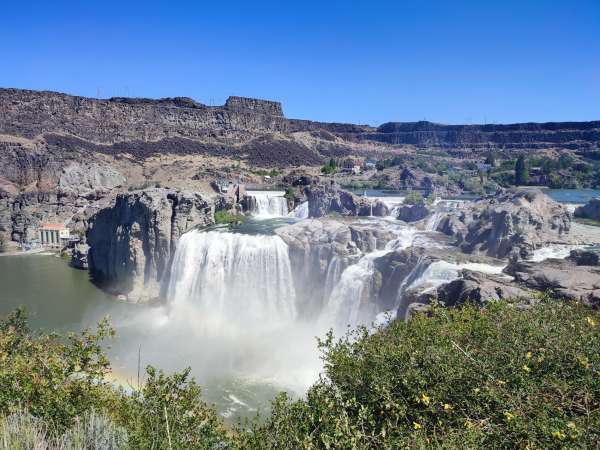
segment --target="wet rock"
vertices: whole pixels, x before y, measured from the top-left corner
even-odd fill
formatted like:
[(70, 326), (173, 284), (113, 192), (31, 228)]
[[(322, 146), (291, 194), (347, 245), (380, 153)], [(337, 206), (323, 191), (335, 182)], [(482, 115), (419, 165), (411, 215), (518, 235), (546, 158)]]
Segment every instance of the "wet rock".
[(329, 295), (345, 268), (359, 260), (362, 255), (378, 250), (382, 250), (385, 246), (395, 235), (385, 228), (375, 223), (371, 224), (353, 223), (348, 221), (325, 218), (320, 219), (304, 220), (294, 224), (278, 228), (274, 231), (288, 245), (291, 264), (298, 295), (302, 295), (304, 303), (312, 306), (305, 309), (315, 314), (322, 308), (324, 299)]
[(89, 268), (88, 263), (88, 256), (89, 246), (86, 244), (77, 244), (73, 249), (71, 255), (70, 265), (75, 268), (86, 270)]

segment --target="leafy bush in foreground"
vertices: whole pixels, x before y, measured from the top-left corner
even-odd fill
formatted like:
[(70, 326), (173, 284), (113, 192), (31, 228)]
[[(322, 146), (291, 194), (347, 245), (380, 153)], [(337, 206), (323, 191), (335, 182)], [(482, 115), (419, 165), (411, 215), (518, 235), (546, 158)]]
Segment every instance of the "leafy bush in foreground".
[(600, 313), (584, 306), (547, 300), (526, 309), (503, 301), (482, 310), (470, 305), (457, 309), (435, 307), (427, 314), (416, 315), (408, 324), (398, 322), (371, 334), (362, 328), (337, 341), (330, 335), (320, 343), (325, 367), (324, 375), (309, 391), (305, 400), (292, 400), (283, 393), (274, 400), (270, 416), (246, 429), (226, 430), (213, 409), (201, 401), (199, 387), (186, 371), (168, 376), (150, 367), (143, 387), (128, 394), (102, 381), (109, 368), (99, 343), (113, 332), (103, 321), (97, 333), (86, 332), (63, 339), (53, 335), (34, 335), (27, 330), (23, 314), (19, 311), (0, 323), (0, 417), (0, 444), (7, 448), (92, 448), (100, 442), (112, 442), (102, 448), (161, 449), (217, 449), (484, 448), (598, 448), (600, 434)]
[(560, 448), (597, 448), (600, 441), (600, 318), (598, 313), (583, 306), (548, 301), (524, 310), (509, 303), (495, 304), (484, 310), (469, 306), (458, 309), (434, 308), (430, 316), (418, 315), (409, 324), (396, 323), (370, 336), (364, 329), (335, 342), (330, 335), (321, 345), (324, 354), (325, 376), (310, 389), (306, 400), (292, 401), (282, 394), (273, 403), (272, 414), (263, 425), (256, 425), (251, 433), (243, 435), (243, 446), (249, 448)]

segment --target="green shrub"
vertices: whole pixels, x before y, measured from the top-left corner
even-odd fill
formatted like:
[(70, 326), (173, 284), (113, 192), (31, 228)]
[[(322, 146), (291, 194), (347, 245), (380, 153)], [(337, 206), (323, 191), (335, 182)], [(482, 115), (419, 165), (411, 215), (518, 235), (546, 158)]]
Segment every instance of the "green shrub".
[(64, 338), (54, 334), (35, 335), (28, 328), (24, 311), (19, 309), (0, 322), (0, 415), (5, 416), (22, 407), (27, 407), (30, 413), (52, 423), (56, 429), (62, 430), (71, 426), (76, 418), (93, 409), (101, 409), (107, 407), (114, 398), (114, 392), (105, 381), (105, 376), (109, 371), (109, 362), (101, 346), (103, 341), (115, 333), (106, 320), (99, 323), (96, 333), (89, 330), (84, 331), (80, 334), (71, 333)]
[(409, 191), (404, 199), (403, 203), (409, 205), (413, 205), (422, 204), (424, 203), (424, 199), (420, 191)]
[(371, 335), (364, 328), (336, 342), (331, 335), (321, 344), (326, 374), (309, 391), (305, 400), (292, 401), (283, 394), (273, 402), (272, 414), (263, 425), (255, 425), (251, 433), (242, 435), (245, 448), (499, 448), (596, 448), (600, 438), (600, 319), (598, 312), (581, 305), (546, 301), (537, 306), (523, 309), (509, 303), (496, 303), (482, 310), (472, 306), (455, 309), (433, 308), (429, 315), (417, 315), (408, 324), (398, 322)]
[(125, 397), (121, 407), (121, 417), (129, 432), (129, 447), (137, 449), (201, 449), (228, 448), (228, 439), (224, 428), (215, 411), (201, 400), (201, 391), (195, 380), (189, 378), (190, 369), (168, 376), (152, 367), (148, 367), (146, 380), (142, 389), (133, 393), (130, 397)]
[(241, 223), (245, 221), (245, 216), (241, 214), (237, 213), (231, 213), (226, 210), (216, 210), (214, 214), (214, 219), (216, 224), (232, 224)]

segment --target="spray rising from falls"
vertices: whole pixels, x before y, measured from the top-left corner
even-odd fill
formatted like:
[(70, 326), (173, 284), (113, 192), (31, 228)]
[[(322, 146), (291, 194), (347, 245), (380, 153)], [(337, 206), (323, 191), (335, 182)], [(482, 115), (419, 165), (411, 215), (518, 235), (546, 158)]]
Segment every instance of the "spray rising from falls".
[(284, 217), (288, 215), (288, 211), (287, 200), (284, 196), (286, 192), (280, 191), (247, 191), (246, 195), (251, 198), (251, 211), (252, 215), (258, 218), (267, 218)]
[(242, 322), (247, 325), (252, 322), (262, 324), (288, 322), (295, 319), (296, 315), (295, 293), (287, 246), (278, 236), (252, 235), (214, 231), (204, 232), (192, 231), (182, 236), (175, 254), (168, 291), (169, 302), (175, 308), (180, 305), (189, 305), (211, 317), (219, 316), (226, 321)]

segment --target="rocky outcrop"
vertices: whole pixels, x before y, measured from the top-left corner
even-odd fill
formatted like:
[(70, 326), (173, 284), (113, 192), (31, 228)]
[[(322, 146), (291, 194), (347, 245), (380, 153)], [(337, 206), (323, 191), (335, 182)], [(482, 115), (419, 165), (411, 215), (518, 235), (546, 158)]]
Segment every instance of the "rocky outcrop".
[(117, 171), (110, 166), (93, 163), (84, 163), (72, 162), (63, 168), (58, 183), (59, 194), (63, 196), (69, 196), (82, 197), (93, 200), (100, 198), (108, 194), (111, 190), (124, 185), (126, 181), (124, 177)]
[(316, 218), (325, 216), (333, 213), (345, 216), (387, 216), (389, 213), (387, 206), (382, 202), (378, 200), (374, 201), (367, 198), (358, 196), (352, 193), (339, 188), (338, 186), (333, 185), (331, 186), (312, 186), (305, 189), (309, 207), (309, 217)]
[(574, 216), (577, 217), (589, 219), (597, 221), (600, 221), (600, 198), (595, 198), (590, 200), (587, 204), (577, 207), (574, 212)]
[(429, 215), (429, 211), (424, 203), (419, 203), (412, 205), (404, 205), (398, 208), (397, 219), (406, 222), (415, 222), (423, 219)]
[(75, 268), (86, 270), (89, 268), (88, 262), (88, 258), (89, 246), (86, 244), (78, 244), (72, 249), (71, 256), (70, 265)]
[(132, 301), (147, 301), (159, 297), (162, 284), (168, 275), (171, 258), (174, 253), (177, 241), (183, 233), (195, 226), (204, 226), (213, 223), (212, 207), (209, 202), (197, 193), (156, 188), (118, 195), (113, 206), (101, 210), (92, 218), (87, 237), (87, 241), (90, 247), (88, 254), (88, 262), (91, 275), (97, 283), (112, 293), (125, 296)]
[(505, 258), (512, 254), (525, 258), (535, 249), (548, 244), (564, 242), (568, 237), (571, 225), (571, 217), (566, 207), (555, 202), (539, 190), (522, 190), (520, 191), (510, 191), (475, 202), (464, 205), (462, 209), (451, 213), (438, 224), (437, 230), (455, 238), (455, 243), (464, 253), (482, 253), (492, 257)]
[(540, 262), (513, 261), (504, 271), (513, 276), (516, 282), (528, 288), (543, 292), (550, 292), (553, 296), (570, 300), (578, 300), (596, 306), (600, 306), (600, 266), (597, 258), (592, 254), (579, 252), (566, 259), (550, 259)]

